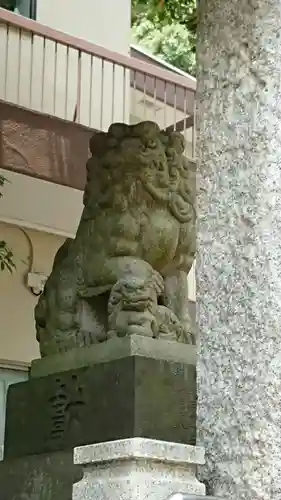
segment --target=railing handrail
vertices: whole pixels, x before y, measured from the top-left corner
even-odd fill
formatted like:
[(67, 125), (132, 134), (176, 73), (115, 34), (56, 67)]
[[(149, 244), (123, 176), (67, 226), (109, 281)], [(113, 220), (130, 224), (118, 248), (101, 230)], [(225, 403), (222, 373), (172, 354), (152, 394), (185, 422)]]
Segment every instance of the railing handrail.
[(154, 78), (159, 79), (170, 84), (179, 86), (192, 92), (196, 91), (196, 80), (174, 73), (171, 71), (160, 68), (153, 65), (129, 56), (123, 55), (110, 50), (82, 39), (54, 29), (30, 19), (2, 8), (0, 8), (0, 24), (4, 23), (11, 26), (44, 38), (76, 50), (82, 53), (86, 53), (94, 57), (100, 58), (134, 71), (143, 73), (148, 76)]

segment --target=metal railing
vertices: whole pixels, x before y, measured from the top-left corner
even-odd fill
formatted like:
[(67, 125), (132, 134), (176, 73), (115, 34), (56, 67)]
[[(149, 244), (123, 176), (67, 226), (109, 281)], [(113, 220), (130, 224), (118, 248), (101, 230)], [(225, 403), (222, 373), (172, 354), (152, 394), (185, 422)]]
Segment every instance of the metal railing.
[(194, 108), (195, 80), (131, 57), (115, 53), (86, 41), (58, 31), (36, 22), (0, 8), (0, 100), (8, 102), (40, 113), (44, 113), (96, 129), (106, 130), (111, 123), (117, 121), (133, 123), (143, 120), (152, 120), (157, 122), (161, 128), (169, 128), (182, 131), (190, 147), (189, 153), (191, 157), (194, 150), (194, 129), (193, 120)]

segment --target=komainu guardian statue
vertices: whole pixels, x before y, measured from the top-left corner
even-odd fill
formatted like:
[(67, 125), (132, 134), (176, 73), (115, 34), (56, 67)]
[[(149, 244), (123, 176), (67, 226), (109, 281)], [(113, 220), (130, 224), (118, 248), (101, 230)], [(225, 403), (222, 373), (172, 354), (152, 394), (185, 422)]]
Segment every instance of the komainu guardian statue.
[(84, 196), (84, 207), (75, 240), (67, 239), (57, 253), (52, 270), (35, 310), (36, 329), (42, 357), (77, 347), (102, 342), (113, 337), (135, 334), (189, 343), (193, 341), (188, 315), (183, 321), (169, 306), (170, 300), (166, 292), (166, 281), (178, 272), (188, 273), (194, 260), (195, 250), (195, 174), (193, 162), (184, 156), (184, 141), (181, 134), (161, 131), (155, 123), (145, 122), (135, 125), (113, 124), (106, 133), (100, 132), (95, 134), (90, 141), (90, 150), (92, 155), (87, 164), (87, 179)]

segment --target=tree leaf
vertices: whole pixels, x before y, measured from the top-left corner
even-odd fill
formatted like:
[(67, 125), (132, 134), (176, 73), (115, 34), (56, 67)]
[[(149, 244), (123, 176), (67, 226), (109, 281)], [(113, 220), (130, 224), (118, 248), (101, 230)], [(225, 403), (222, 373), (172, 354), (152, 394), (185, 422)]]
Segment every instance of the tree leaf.
[(132, 31), (133, 37), (138, 44), (159, 57), (178, 68), (183, 70), (193, 75), (196, 73), (196, 31), (197, 15), (196, 0), (133, 0), (132, 5)]

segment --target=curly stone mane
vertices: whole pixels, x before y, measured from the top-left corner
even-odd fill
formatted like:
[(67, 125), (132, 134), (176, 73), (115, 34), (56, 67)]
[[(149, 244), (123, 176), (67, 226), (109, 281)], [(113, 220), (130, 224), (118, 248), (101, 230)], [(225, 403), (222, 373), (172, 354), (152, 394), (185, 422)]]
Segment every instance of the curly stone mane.
[(160, 130), (157, 124), (148, 121), (132, 126), (121, 124), (115, 124), (110, 127), (107, 133), (99, 132), (94, 135), (90, 142), (90, 150), (92, 155), (87, 164), (87, 179), (84, 197), (85, 212), (83, 217), (88, 218), (99, 209), (103, 211), (113, 205), (116, 211), (123, 211), (128, 210), (137, 203), (142, 204), (155, 202), (169, 207), (174, 216), (182, 222), (188, 221), (192, 216), (194, 201), (192, 197), (190, 163), (183, 155), (184, 149), (184, 139), (182, 135), (176, 132), (169, 133)]

